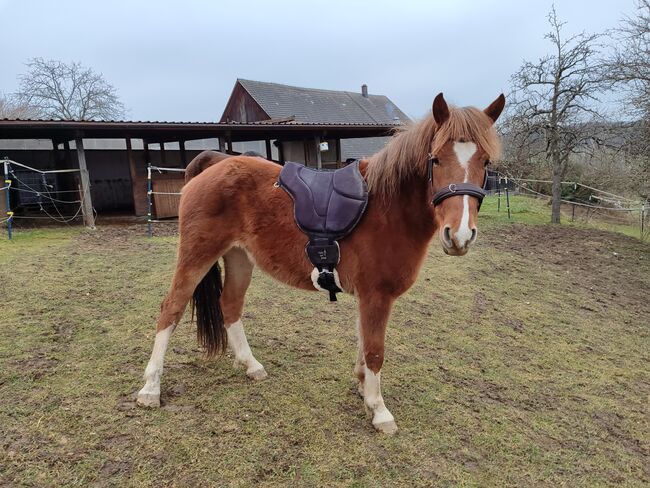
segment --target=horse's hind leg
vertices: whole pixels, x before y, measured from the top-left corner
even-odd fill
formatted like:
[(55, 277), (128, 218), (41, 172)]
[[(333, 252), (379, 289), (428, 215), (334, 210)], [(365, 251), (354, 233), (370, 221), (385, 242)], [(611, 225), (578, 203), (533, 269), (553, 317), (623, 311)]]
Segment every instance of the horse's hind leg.
[(194, 243), (190, 242), (186, 244), (181, 237), (181, 244), (175, 272), (170, 290), (161, 304), (161, 311), (157, 322), (156, 335), (153, 350), (144, 374), (145, 384), (138, 394), (137, 403), (142, 406), (155, 407), (160, 406), (160, 384), (163, 368), (164, 357), (170, 337), (176, 326), (179, 322), (192, 295), (197, 286), (215, 264), (219, 256), (219, 250), (213, 247), (209, 249), (201, 249)]
[(221, 297), (221, 304), (228, 337), (228, 342), (235, 356), (235, 366), (244, 366), (248, 377), (255, 380), (261, 380), (267, 377), (264, 367), (254, 357), (248, 343), (241, 320), (246, 292), (251, 281), (253, 266), (244, 250), (235, 246), (224, 255), (225, 277), (223, 291)]

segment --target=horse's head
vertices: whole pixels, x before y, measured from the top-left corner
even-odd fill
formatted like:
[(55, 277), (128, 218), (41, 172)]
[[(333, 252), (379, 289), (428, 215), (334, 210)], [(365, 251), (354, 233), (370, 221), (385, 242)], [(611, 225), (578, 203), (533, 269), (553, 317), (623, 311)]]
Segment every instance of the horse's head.
[(449, 108), (441, 92), (435, 97), (432, 110), (437, 129), (431, 145), (429, 160), (429, 175), (431, 180), (432, 198), (435, 222), (444, 251), (450, 255), (464, 255), (477, 237), (476, 219), (483, 196), (483, 189), (487, 173), (487, 167), (491, 157), (496, 157), (498, 150), (498, 138), (493, 126), (505, 106), (505, 98), (503, 93), (483, 111), (472, 107), (458, 108)]

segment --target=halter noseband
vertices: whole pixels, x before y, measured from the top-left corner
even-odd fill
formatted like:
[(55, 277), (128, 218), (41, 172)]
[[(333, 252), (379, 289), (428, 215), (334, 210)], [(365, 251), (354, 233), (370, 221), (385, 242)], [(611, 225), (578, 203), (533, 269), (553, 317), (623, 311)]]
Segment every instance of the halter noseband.
[[(444, 200), (453, 196), (467, 195), (478, 199), (478, 211), (480, 209), (483, 199), (487, 194), (485, 190), (488, 179), (488, 173), (486, 168), (482, 187), (479, 187), (471, 183), (452, 183), (440, 189), (434, 193), (431, 204), (435, 206), (439, 204)], [(432, 183), (432, 175), (434, 162), (437, 158), (430, 155), (428, 161), (428, 178), (430, 183)]]

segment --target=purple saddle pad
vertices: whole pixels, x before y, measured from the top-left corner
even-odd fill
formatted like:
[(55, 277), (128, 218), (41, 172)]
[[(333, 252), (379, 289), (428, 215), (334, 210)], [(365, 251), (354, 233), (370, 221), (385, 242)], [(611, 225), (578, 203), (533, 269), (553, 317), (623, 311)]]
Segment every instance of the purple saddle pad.
[(359, 161), (355, 162), (343, 168), (335, 170), (315, 170), (293, 162), (286, 162), (280, 173), (278, 183), (283, 189), (288, 192), (294, 201), (294, 210), (295, 220), (299, 228), (311, 238), (324, 237), (333, 240), (341, 239), (350, 233), (361, 219), (366, 208), (368, 200), (367, 185), (359, 170)]

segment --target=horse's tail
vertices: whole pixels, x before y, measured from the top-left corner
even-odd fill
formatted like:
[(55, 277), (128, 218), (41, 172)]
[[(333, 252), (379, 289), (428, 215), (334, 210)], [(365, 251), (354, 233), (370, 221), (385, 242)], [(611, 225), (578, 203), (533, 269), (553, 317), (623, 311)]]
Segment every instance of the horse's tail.
[(197, 329), (197, 337), (199, 344), (204, 347), (208, 356), (214, 356), (222, 353), (226, 350), (227, 344), (227, 335), (220, 303), (220, 298), (222, 291), (221, 269), (217, 260), (195, 289), (192, 301), (192, 318), (196, 317)]

